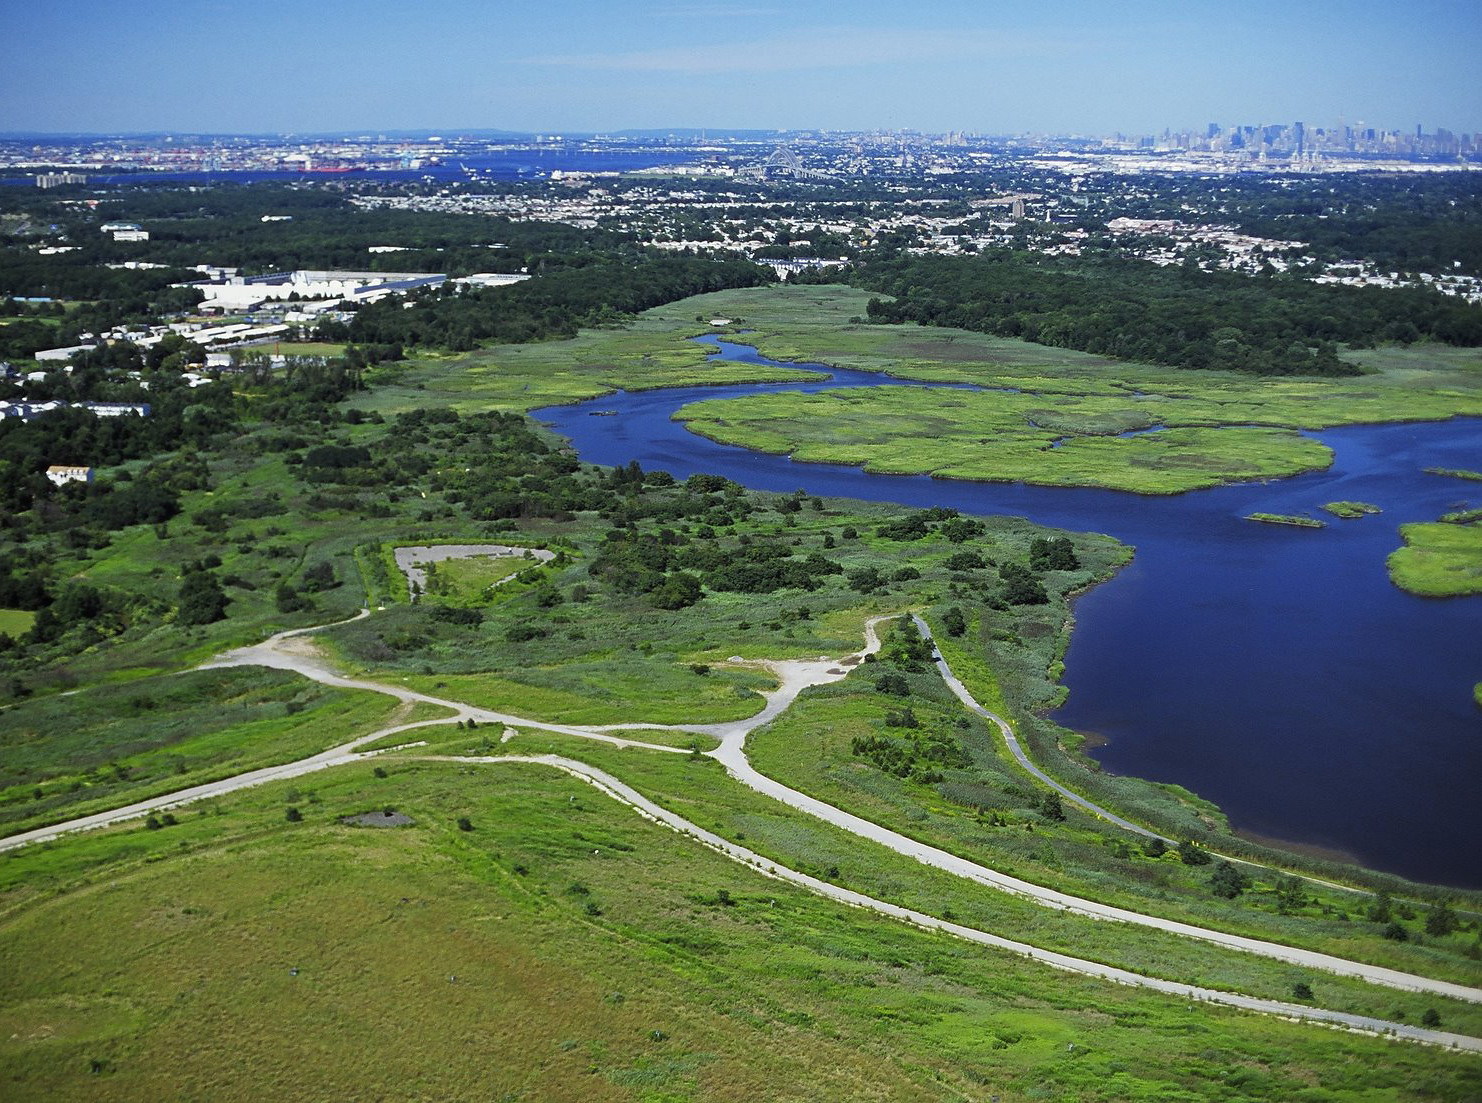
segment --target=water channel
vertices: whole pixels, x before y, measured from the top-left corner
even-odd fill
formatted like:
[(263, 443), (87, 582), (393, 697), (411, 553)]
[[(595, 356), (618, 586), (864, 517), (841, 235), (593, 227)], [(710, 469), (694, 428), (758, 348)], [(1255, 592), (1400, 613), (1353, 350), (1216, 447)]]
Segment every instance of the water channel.
[[(1041, 524), (1107, 533), (1136, 548), (1135, 559), (1116, 578), (1079, 599), (1064, 680), (1071, 694), (1052, 719), (1106, 740), (1092, 752), (1108, 771), (1180, 784), (1221, 805), (1236, 828), (1265, 837), (1337, 851), (1365, 864), (1420, 880), (1482, 889), (1482, 712), (1473, 701), (1472, 686), (1482, 678), (1482, 598), (1424, 599), (1403, 593), (1388, 581), (1384, 557), (1399, 544), (1398, 525), (1482, 502), (1482, 485), (1424, 472), (1425, 467), (1482, 468), (1482, 419), (1330, 429), (1314, 434), (1336, 453), (1330, 470), (1157, 498), (1119, 492), (866, 474), (857, 468), (796, 462), (710, 441), (684, 429), (670, 415), (688, 402), (774, 391), (810, 391), (865, 386), (941, 386), (816, 365), (788, 365), (826, 372), (817, 381), (677, 388), (616, 394), (533, 413), (571, 441), (588, 462), (665, 470), (682, 479), (697, 472), (719, 473), (756, 490), (820, 494), (1027, 517)], [(1383, 514), (1306, 529), (1244, 521), (1251, 511), (1320, 516), (1322, 503), (1346, 499), (1375, 503)], [(719, 359), (773, 365), (750, 347), (704, 337)]]

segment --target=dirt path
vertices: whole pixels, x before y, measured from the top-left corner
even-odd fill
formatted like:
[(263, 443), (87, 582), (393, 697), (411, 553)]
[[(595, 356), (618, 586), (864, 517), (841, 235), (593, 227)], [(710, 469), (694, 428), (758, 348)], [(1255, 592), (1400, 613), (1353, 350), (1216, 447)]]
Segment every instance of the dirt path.
[(1482, 1039), (1347, 1013), (1253, 997), (1156, 978), (1040, 948), (883, 901), (801, 873), (729, 841), (656, 804), (610, 774), (580, 761), (551, 755), (481, 757), (417, 756), (420, 760), (464, 764), (535, 764), (560, 770), (582, 780), (655, 823), (661, 824), (769, 877), (799, 885), (820, 896), (992, 948), (1008, 951), (1055, 968), (1128, 986), (1147, 989), (1182, 998), (1327, 1025), (1351, 1031), (1396, 1038), (1473, 1052), (1482, 1052)]
[[(337, 674), (301, 637), (318, 629), (302, 629), (279, 634), (262, 643), (224, 654), (206, 667), (257, 665), (289, 670), (328, 685), (385, 693), (407, 702), (422, 701), (453, 709), (454, 717), (384, 729), (300, 761), (259, 770), (88, 817), (0, 839), (0, 850), (55, 838), (67, 832), (95, 828), (275, 780), (292, 777), (361, 759), (357, 747), (397, 732), (461, 719), (566, 734), (622, 747), (686, 754), (688, 749), (628, 740), (611, 732), (642, 727), (703, 733), (719, 739), (721, 746), (707, 753), (721, 762), (730, 775), (753, 790), (895, 852), (976, 883), (1050, 907), (1091, 918), (1148, 927), (1228, 948), (1401, 990), (1431, 993), (1471, 1002), (1482, 1002), (1482, 990), (1150, 915), (1092, 901), (1016, 878), (904, 835), (783, 785), (754, 769), (745, 753), (746, 735), (781, 714), (806, 687), (837, 681), (880, 647), (878, 624), (891, 616), (879, 616), (865, 623), (865, 648), (843, 659), (783, 660), (758, 663), (778, 676), (780, 686), (767, 695), (765, 708), (746, 720), (704, 725), (672, 726), (636, 723), (588, 728), (534, 721), (420, 693), (399, 686), (349, 678)], [(1258, 1010), (1289, 1006), (1226, 994), (1233, 1005)], [(916, 913), (874, 900), (885, 912), (914, 922)], [(938, 929), (969, 930), (931, 917), (921, 917)], [(1174, 982), (1159, 981), (1166, 991), (1195, 991)], [(999, 939), (1004, 945), (1022, 952), (1033, 948)], [(1034, 950), (1046, 960), (1063, 956), (1050, 951)], [(576, 763), (588, 778), (602, 772)], [(1403, 1029), (1400, 1024), (1383, 1024), (1379, 1029)]]
[[(997, 727), (1009, 752), (1022, 769), (1071, 803), (1116, 826), (1147, 839), (1158, 839), (1170, 847), (1179, 847), (1179, 841), (1128, 820), (1076, 793), (1040, 769), (1026, 754), (1007, 720), (981, 705), (953, 672), (938, 649), (935, 653), (935, 664), (942, 679), (955, 696), (970, 710), (988, 720)], [(1373, 892), (1302, 873), (1290, 874), (1308, 883), (1372, 898)], [(1274, 869), (1262, 863), (1209, 850), (1210, 854), (1239, 864), (1262, 869)], [(929, 626), (921, 616), (914, 613), (910, 616), (924, 638), (935, 646), (935, 641)]]
[[(486, 544), (445, 544), (426, 546), (399, 546), (394, 549), (393, 556), (397, 566), (403, 573), (407, 581), (409, 596), (415, 601), (419, 593), (426, 590), (427, 580), (425, 567), (430, 564), (464, 558), (499, 558), (514, 561), (524, 559), (531, 563), (547, 563), (555, 558), (555, 553), (545, 549)], [(489, 585), (499, 585), (517, 576), (517, 571)]]

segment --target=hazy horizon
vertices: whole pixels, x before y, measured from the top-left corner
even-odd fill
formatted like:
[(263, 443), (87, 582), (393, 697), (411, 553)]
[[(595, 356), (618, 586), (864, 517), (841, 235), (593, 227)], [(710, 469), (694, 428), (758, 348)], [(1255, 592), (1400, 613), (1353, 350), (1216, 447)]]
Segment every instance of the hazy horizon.
[(69, 0), (42, 7), (2, 0), (9, 32), (0, 48), (0, 132), (36, 134), (188, 133), (270, 135), (420, 130), (601, 133), (625, 130), (901, 130), (1100, 135), (1300, 121), (1316, 126), (1363, 123), (1380, 129), (1482, 131), (1482, 84), (1474, 75), (1482, 40), (1482, 7), (1462, 0), (1426, 0), (1401, 8), (1374, 0), (1320, 0), (1299, 4), (1254, 0), (1235, 9), (1205, 0), (1155, 0), (1129, 9), (1082, 0), (1054, 0), (1034, 6), (928, 0), (908, 13), (877, 0), (796, 4), (672, 2), (658, 6), (566, 0), (536, 6), (455, 0), (417, 6), (382, 0), (322, 0), (310, 10), (278, 0), (257, 3)]

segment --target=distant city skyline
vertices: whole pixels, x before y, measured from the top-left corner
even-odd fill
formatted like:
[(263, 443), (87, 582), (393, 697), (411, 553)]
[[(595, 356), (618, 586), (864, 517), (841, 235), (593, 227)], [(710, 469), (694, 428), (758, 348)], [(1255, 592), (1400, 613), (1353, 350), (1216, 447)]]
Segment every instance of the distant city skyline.
[(1482, 134), (1482, 128), (1448, 126), (1444, 121), (1393, 125), (1361, 119), (1322, 120), (1296, 112), (1292, 118), (1216, 121), (1195, 125), (1181, 121), (1143, 130), (1122, 127), (1104, 131), (1081, 129), (1051, 130), (994, 130), (953, 127), (934, 129), (907, 126), (846, 128), (803, 126), (785, 128), (705, 125), (615, 127), (602, 129), (515, 128), (492, 126), (443, 126), (371, 127), (312, 130), (210, 130), (202, 128), (114, 130), (76, 130), (0, 129), (0, 137), (20, 138), (139, 139), (231, 138), (302, 139), (321, 137), (367, 140), (425, 140), (425, 136), (445, 137), (482, 136), (552, 140), (630, 135), (656, 138), (692, 136), (698, 141), (706, 135), (717, 138), (732, 135), (917, 134), (927, 136), (961, 135), (984, 139), (1027, 137), (1105, 139), (1131, 139), (1171, 136), (1208, 136), (1208, 128), (1216, 125), (1223, 134), (1239, 129), (1259, 130), (1300, 125), (1310, 130), (1332, 131), (1347, 126), (1350, 130), (1403, 135)]
[(544, 4), (451, 0), (413, 5), (391, 0), (320, 0), (310, 8), (275, 0), (244, 6), (225, 0), (61, 0), (48, 6), (0, 0), (7, 33), (0, 45), (0, 131), (51, 133), (318, 133), (437, 128), (542, 133), (684, 128), (960, 131), (987, 134), (1148, 134), (1236, 125), (1358, 125), (1386, 130), (1482, 131), (1482, 86), (1475, 63), (1482, 50), (1482, 7), (1471, 0), (1418, 0), (1402, 7), (1378, 0), (1249, 1), (1236, 8), (1209, 0), (1157, 0), (1115, 6), (1089, 0), (1049, 0), (1033, 5), (926, 0), (908, 10), (876, 0), (662, 2), (551, 0)]

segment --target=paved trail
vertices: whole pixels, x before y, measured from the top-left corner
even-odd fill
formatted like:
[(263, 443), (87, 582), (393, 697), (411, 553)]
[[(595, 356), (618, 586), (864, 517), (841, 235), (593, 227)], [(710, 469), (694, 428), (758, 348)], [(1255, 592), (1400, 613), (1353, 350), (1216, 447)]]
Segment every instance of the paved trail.
[(708, 847), (767, 876), (798, 885), (821, 896), (985, 946), (1005, 950), (1058, 969), (1183, 998), (1328, 1025), (1351, 1031), (1388, 1036), (1482, 1054), (1482, 1039), (1358, 1015), (1258, 998), (1151, 977), (1033, 946), (864, 895), (789, 868), (727, 840), (658, 805), (612, 775), (580, 761), (552, 755), (475, 757), (417, 756), (426, 761), (487, 765), (532, 764), (559, 769), (588, 783), (652, 821), (695, 839)]
[[(1169, 845), (1178, 846), (1177, 842), (1130, 821), (1080, 796), (1045, 773), (1027, 757), (1007, 721), (980, 704), (951, 670), (944, 657), (936, 650), (935, 661), (940, 676), (951, 691), (969, 710), (987, 719), (998, 728), (1012, 756), (1024, 770), (1074, 804), (1123, 829), (1144, 837), (1161, 839)], [(930, 628), (922, 617), (913, 613), (911, 618), (925, 639), (935, 647), (935, 642)]]
[[(953, 672), (939, 650), (935, 653), (935, 664), (945, 684), (968, 709), (985, 718), (997, 727), (1009, 752), (1022, 769), (1073, 804), (1122, 829), (1148, 839), (1158, 839), (1170, 847), (1180, 846), (1179, 841), (1133, 822), (1083, 797), (1056, 780), (1037, 766), (1026, 754), (1007, 720), (986, 708), (974, 698), (964, 684)], [(1299, 879), (1331, 889), (1371, 897), (1374, 893), (1307, 874), (1294, 873)], [(935, 639), (929, 626), (920, 615), (912, 613), (911, 618), (927, 641), (935, 645)], [(1210, 851), (1217, 856), (1236, 863), (1257, 868), (1270, 868), (1252, 860)]]
[[(424, 727), (473, 720), (479, 723), (513, 725), (574, 735), (615, 745), (669, 753), (689, 753), (687, 749), (636, 741), (571, 727), (528, 720), (428, 695), (400, 686), (344, 677), (333, 670), (303, 638), (334, 624), (279, 633), (261, 643), (228, 652), (201, 666), (200, 670), (252, 665), (287, 670), (329, 686), (387, 694), (405, 703), (425, 703), (445, 707), (454, 714), (443, 718), (387, 727), (356, 738), (338, 746), (294, 762), (267, 767), (143, 800), (115, 809), (0, 838), (0, 852), (33, 843), (49, 841), (69, 833), (99, 828), (263, 784), (293, 778), (364, 758), (361, 747), (391, 735)], [(366, 609), (355, 617), (339, 623), (350, 623), (369, 615)]]
[[(686, 754), (689, 750), (632, 740), (610, 733), (643, 728), (687, 731), (712, 736), (722, 745), (707, 754), (721, 762), (732, 776), (754, 790), (896, 852), (964, 878), (1054, 908), (1093, 918), (1150, 927), (1257, 955), (1399, 989), (1482, 1003), (1482, 990), (1113, 907), (1027, 882), (913, 839), (776, 782), (753, 768), (745, 753), (746, 735), (780, 715), (805, 688), (840, 680), (868, 655), (879, 651), (878, 623), (894, 618), (882, 615), (865, 623), (865, 648), (846, 658), (757, 662), (780, 680), (760, 712), (745, 720), (703, 725), (626, 724), (585, 727), (535, 721), (432, 696), (399, 686), (344, 677), (333, 670), (303, 638), (318, 627), (281, 633), (259, 644), (224, 654), (206, 667), (257, 665), (288, 670), (331, 686), (385, 693), (407, 702), (427, 702), (453, 710), (453, 717), (386, 728), (298, 762), (265, 768), (73, 821), (0, 839), (0, 850), (52, 839), (68, 832), (99, 827), (271, 781), (280, 780), (363, 759), (359, 747), (392, 734), (461, 719), (566, 734), (617, 746)], [(654, 819), (696, 837), (737, 860), (837, 900), (1088, 975), (1240, 1008), (1480, 1051), (1482, 1040), (1337, 1012), (1205, 989), (1136, 974), (1009, 940), (843, 889), (781, 866), (722, 839), (661, 808), (615, 778), (587, 764), (554, 756), (502, 756), (495, 758), (419, 756), (427, 760), (472, 763), (519, 761), (540, 762), (579, 776)], [(993, 719), (953, 677), (960, 698)]]

